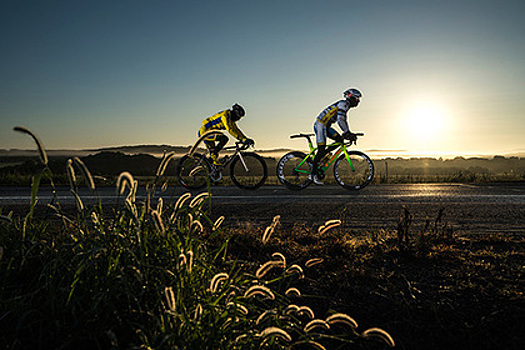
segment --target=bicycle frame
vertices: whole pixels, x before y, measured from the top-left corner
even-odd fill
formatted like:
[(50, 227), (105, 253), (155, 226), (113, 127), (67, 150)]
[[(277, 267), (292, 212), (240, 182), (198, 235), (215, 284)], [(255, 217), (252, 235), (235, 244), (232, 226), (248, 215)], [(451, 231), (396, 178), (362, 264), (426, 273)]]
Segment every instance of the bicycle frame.
[[(233, 154), (228, 158), (226, 160), (222, 165), (218, 166), (211, 162), (209, 163), (219, 171), (221, 171), (238, 156), (242, 164), (246, 171), (250, 171), (249, 170), (246, 164), (242, 155), (242, 151), (247, 149), (249, 147), (239, 147), (239, 145), (243, 143), (236, 142), (234, 146), (228, 146), (223, 148), (222, 151), (235, 150)], [(210, 152), (208, 149), (207, 153), (207, 157), (209, 158)]]
[[(327, 153), (333, 150), (337, 150), (326, 163), (320, 165), (319, 168), (323, 173), (337, 160), (343, 152), (353, 172), (355, 170), (347, 150), (347, 145), (351, 147), (352, 141), (348, 142), (335, 142), (326, 146)], [(311, 174), (311, 172), (307, 170), (301, 170), (300, 168), (309, 157), (313, 160), (315, 152), (318, 150), (318, 147), (314, 147), (310, 137), (306, 135), (301, 135), (307, 138), (308, 143), (310, 151), (308, 155), (301, 162), (296, 168), (295, 171), (307, 174)]]

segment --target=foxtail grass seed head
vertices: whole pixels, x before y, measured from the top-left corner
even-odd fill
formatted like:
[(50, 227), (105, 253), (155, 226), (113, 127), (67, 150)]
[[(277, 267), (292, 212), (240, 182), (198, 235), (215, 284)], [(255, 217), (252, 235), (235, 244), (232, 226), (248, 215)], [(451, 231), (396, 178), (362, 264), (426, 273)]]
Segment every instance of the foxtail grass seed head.
[(311, 320), (313, 321), (308, 322), (304, 328), (305, 333), (309, 333), (315, 330), (322, 331), (331, 329), (329, 325), (326, 321), (318, 319)]
[(156, 209), (160, 216), (161, 214), (162, 216), (163, 204), (163, 200), (164, 199), (160, 198), (159, 197), (157, 205), (157, 209)]
[(256, 320), (256, 325), (258, 325), (262, 323), (267, 319), (277, 314), (275, 310), (267, 310), (260, 314)]
[(300, 291), (297, 288), (293, 287), (286, 290), (285, 295), (288, 297), (300, 297), (301, 295)]
[(222, 216), (218, 218), (213, 225), (213, 230), (217, 230), (220, 226), (224, 220), (225, 218), (226, 217)]
[(191, 197), (191, 193), (187, 192), (180, 196), (175, 204), (174, 209), (174, 213), (178, 211), (183, 205), (186, 200)]
[(166, 287), (164, 293), (165, 291), (165, 296), (168, 308), (169, 311), (174, 312), (176, 311), (176, 306), (175, 295), (172, 287)]
[(128, 196), (132, 201), (135, 201), (136, 194), (138, 187), (138, 180), (134, 180), (133, 185), (133, 187), (130, 192)]
[(71, 192), (73, 195), (75, 199), (75, 202), (78, 212), (83, 212), (84, 210), (84, 205), (81, 199), (77, 193), (75, 191), (71, 190)]
[(266, 299), (274, 300), (275, 296), (273, 292), (268, 288), (264, 286), (256, 285), (254, 285), (246, 290), (245, 295), (244, 293), (244, 298), (249, 298), (255, 296), (259, 296), (259, 295)]
[(366, 330), (361, 334), (366, 338), (373, 338), (381, 340), (386, 343), (389, 347), (395, 347), (395, 343), (392, 337), (387, 332), (382, 329), (374, 327)]
[(326, 322), (331, 325), (340, 324), (345, 325), (353, 329), (357, 329), (358, 325), (356, 321), (351, 317), (346, 314), (342, 313), (336, 313), (326, 318)]
[(296, 314), (300, 308), (300, 307), (294, 304), (290, 304), (284, 309), (284, 313), (285, 315)]
[(199, 220), (194, 220), (193, 222), (192, 220), (190, 227), (190, 231), (195, 231), (196, 233), (200, 233), (204, 231), (204, 230), (203, 226)]
[(203, 313), (203, 308), (201, 304), (199, 303), (196, 308), (194, 312), (194, 316), (193, 317), (194, 321), (198, 321)]
[(137, 209), (135, 205), (131, 200), (129, 197), (125, 199), (125, 203), (126, 207), (131, 213), (136, 220), (138, 219), (137, 213)]
[(314, 259), (310, 259), (305, 263), (305, 267), (309, 268), (318, 264), (320, 264), (325, 261), (324, 260), (323, 258), (312, 258)]
[(218, 289), (221, 282), (229, 278), (229, 275), (226, 273), (217, 273), (212, 279), (210, 283), (210, 291), (213, 293), (215, 293)]
[(178, 264), (177, 264), (179, 269), (182, 269), (185, 265), (186, 267), (187, 262), (187, 258), (185, 254), (184, 253), (180, 253), (178, 259)]
[(285, 272), (288, 274), (298, 274), (300, 279), (303, 279), (304, 277), (304, 272), (302, 268), (298, 265), (296, 264), (294, 264), (287, 268)]
[(164, 234), (165, 230), (164, 224), (162, 219), (159, 213), (155, 210), (154, 209), (151, 213), (152, 216), (157, 230), (162, 234)]
[(274, 261), (278, 261), (282, 262), (282, 263), (281, 267), (285, 268), (286, 266), (286, 259), (284, 255), (282, 253), (278, 252), (274, 252), (272, 255), (272, 259), (273, 257)]
[(270, 271), (274, 268), (278, 267), (282, 267), (282, 262), (280, 261), (269, 261), (265, 263), (256, 271), (256, 277), (259, 279), (263, 277)]
[(305, 306), (301, 306), (297, 311), (297, 315), (304, 315), (311, 319), (315, 319), (315, 315), (313, 311), (310, 307)]
[(117, 179), (117, 188), (118, 194), (122, 195), (125, 191), (126, 185), (131, 191), (134, 187), (135, 181), (133, 177), (129, 172), (125, 171), (121, 172)]
[(278, 215), (274, 217), (272, 223), (266, 229), (262, 237), (262, 243), (265, 244), (267, 243), (274, 231), (280, 219), (280, 215)]
[(198, 176), (201, 171), (206, 171), (203, 166), (199, 165), (200, 166), (197, 166), (190, 171), (189, 175), (192, 176)]
[(73, 158), (74, 161), (79, 167), (83, 175), (88, 186), (91, 190), (95, 190), (95, 184), (92, 176), (89, 170), (85, 164), (80, 158), (76, 157)]
[(311, 340), (307, 340), (298, 342), (292, 344), (292, 348), (299, 347), (302, 349), (306, 347), (314, 350), (327, 350), (323, 345), (315, 341)]
[(292, 340), (291, 336), (285, 331), (283, 329), (276, 327), (269, 327), (265, 329), (257, 336), (262, 337), (263, 341), (263, 342), (271, 339), (272, 338), (278, 338), (283, 340), (287, 342), (291, 342)]
[(236, 310), (240, 313), (244, 315), (248, 315), (249, 311), (244, 305), (238, 303), (232, 302), (228, 302), (226, 305), (227, 308), (232, 308)]
[[(233, 300), (236, 300), (237, 294), (235, 290), (232, 290), (228, 295), (225, 301), (227, 302), (225, 303), (227, 303)], [(231, 288), (236, 288), (236, 287), (232, 285)]]
[(48, 159), (47, 154), (43, 145), (43, 144), (35, 133), (34, 133), (29, 129), (25, 127), (21, 126), (16, 126), (15, 125), (14, 130), (15, 131), (27, 134), (31, 136), (35, 142), (37, 146), (42, 163), (47, 166), (48, 164)]
[(159, 166), (156, 173), (156, 176), (159, 177), (163, 176), (164, 173), (168, 165), (171, 161), (173, 159), (176, 157), (176, 153), (174, 152), (173, 152), (168, 155), (169, 156), (164, 157)]
[(193, 156), (193, 155), (198, 148), (199, 144), (205, 139), (212, 135), (221, 135), (225, 136), (223, 133), (217, 130), (209, 130), (203, 134), (197, 139), (195, 143), (190, 150), (188, 154), (190, 155), (188, 156)]
[[(248, 339), (249, 339), (249, 335), (247, 334), (243, 334), (239, 336), (234, 340), (235, 343), (239, 343), (243, 342)], [(237, 349), (236, 347), (233, 349)]]
[(330, 220), (326, 222), (325, 223), (323, 226), (319, 227), (319, 231), (318, 229), (319, 234), (323, 234), (330, 230), (331, 229), (337, 227), (341, 225), (341, 221), (339, 220)]
[(92, 212), (91, 215), (91, 219), (94, 225), (95, 224), (97, 226), (101, 226), (101, 223), (99, 217), (96, 212)]
[(73, 191), (76, 187), (76, 178), (74, 169), (72, 163), (73, 165), (73, 163), (72, 159), (68, 159), (67, 163), (66, 164), (66, 171), (70, 185), (70, 187)]
[(203, 192), (195, 197), (190, 203), (190, 208), (194, 208), (199, 206), (200, 204), (204, 202), (206, 198), (210, 195), (208, 192)]

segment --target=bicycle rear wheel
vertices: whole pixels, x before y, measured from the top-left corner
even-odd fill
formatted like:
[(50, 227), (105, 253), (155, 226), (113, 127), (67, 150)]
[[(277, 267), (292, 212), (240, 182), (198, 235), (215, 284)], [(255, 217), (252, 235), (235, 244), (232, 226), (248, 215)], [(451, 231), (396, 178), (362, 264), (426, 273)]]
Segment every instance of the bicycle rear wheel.
[(348, 151), (349, 161), (343, 153), (337, 160), (334, 166), (334, 176), (339, 185), (348, 190), (359, 190), (365, 187), (372, 181), (374, 174), (374, 166), (370, 158), (362, 152), (358, 151)]
[(312, 170), (312, 159), (308, 157), (307, 161), (303, 161), (307, 156), (304, 152), (294, 151), (286, 154), (279, 160), (276, 170), (279, 181), (291, 190), (300, 190), (305, 188), (313, 182), (309, 177)]
[(191, 156), (187, 155), (183, 156), (180, 160), (177, 167), (177, 176), (181, 185), (189, 189), (201, 189), (211, 182), (209, 177), (211, 166), (206, 157), (200, 154), (195, 154)]
[(243, 189), (255, 190), (261, 186), (265, 181), (268, 175), (266, 162), (262, 157), (255, 153), (251, 152), (244, 152), (237, 155), (230, 165), (230, 177), (235, 185)]

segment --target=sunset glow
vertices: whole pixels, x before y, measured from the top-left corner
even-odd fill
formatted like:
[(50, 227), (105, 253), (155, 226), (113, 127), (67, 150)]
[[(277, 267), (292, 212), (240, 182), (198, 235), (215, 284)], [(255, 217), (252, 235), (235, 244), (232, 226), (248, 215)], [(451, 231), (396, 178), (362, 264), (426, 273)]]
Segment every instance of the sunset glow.
[(414, 107), (408, 114), (405, 123), (409, 134), (408, 136), (422, 142), (431, 142), (436, 140), (434, 139), (441, 137), (443, 132), (446, 132), (447, 117), (444, 111), (435, 104), (421, 104)]
[(263, 150), (300, 147), (298, 141), (288, 137), (296, 133), (312, 133), (314, 119), (324, 108), (342, 98), (342, 92), (351, 87), (359, 88), (363, 95), (360, 105), (347, 113), (350, 130), (364, 133), (357, 147), (363, 150), (380, 150), (400, 154), (525, 154), (525, 71), (523, 63), (525, 58), (523, 17), (525, 2), (514, 0), (500, 6), (489, 0), (464, 0), (451, 8), (439, 2), (380, 2), (302, 1), (300, 6), (293, 2), (203, 1), (133, 1), (127, 6), (111, 1), (3, 1), (0, 6), (0, 77), (0, 149), (29, 149), (32, 143), (11, 130), (16, 125), (25, 126), (39, 134), (48, 149), (81, 149), (144, 144), (193, 145), (203, 119), (239, 103), (246, 109), (246, 115), (237, 126)]

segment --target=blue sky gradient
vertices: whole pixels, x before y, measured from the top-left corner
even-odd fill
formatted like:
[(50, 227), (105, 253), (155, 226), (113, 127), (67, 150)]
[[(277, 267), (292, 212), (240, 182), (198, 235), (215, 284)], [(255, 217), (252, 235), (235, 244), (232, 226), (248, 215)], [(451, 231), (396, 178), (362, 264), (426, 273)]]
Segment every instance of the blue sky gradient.
[(303, 146), (287, 137), (295, 132), (312, 132), (313, 119), (324, 107), (340, 98), (342, 91), (349, 87), (359, 87), (364, 95), (361, 105), (348, 113), (351, 130), (366, 132), (358, 147), (364, 149), (406, 150), (414, 154), (492, 154), (525, 150), (525, 20), (525, 2), (521, 1), (314, 1), (163, 1), (159, 0), (67, 1), (5, 0), (0, 3), (0, 148), (32, 148), (30, 141), (11, 130), (14, 125), (24, 125), (37, 132), (48, 149), (69, 148), (76, 149), (123, 145), (152, 144), (190, 145), (194, 140), (202, 119), (237, 102), (246, 108), (247, 116), (238, 124), (245, 133), (256, 140), (259, 149)]

